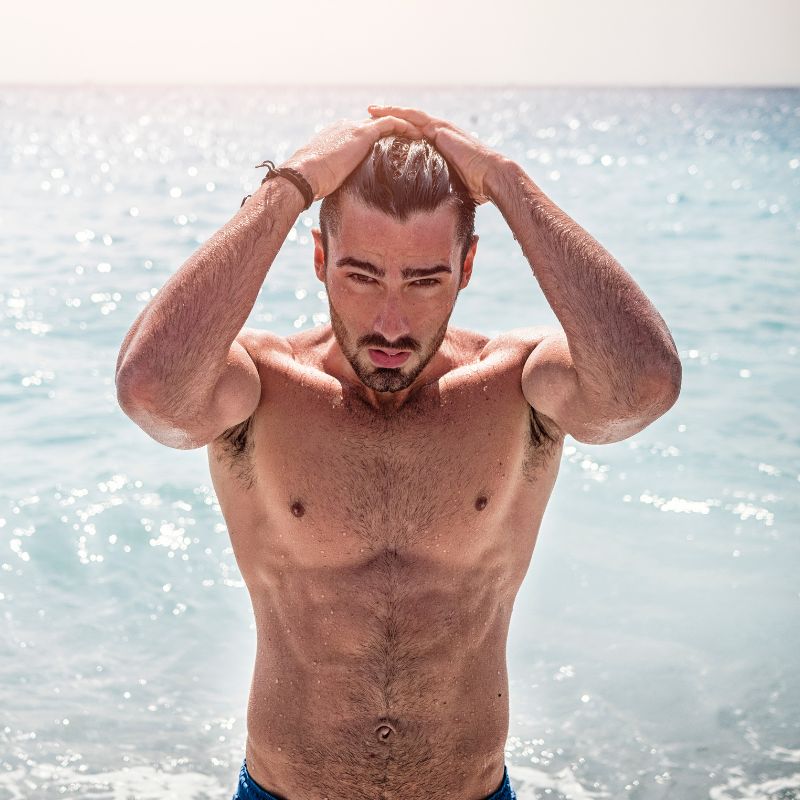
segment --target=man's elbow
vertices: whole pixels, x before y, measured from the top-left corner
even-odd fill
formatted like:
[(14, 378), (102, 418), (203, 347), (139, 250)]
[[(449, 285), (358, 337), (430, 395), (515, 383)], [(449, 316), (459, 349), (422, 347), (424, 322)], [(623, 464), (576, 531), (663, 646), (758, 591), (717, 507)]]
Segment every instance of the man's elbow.
[(681, 391), (682, 379), (682, 365), (680, 360), (677, 356), (670, 360), (667, 366), (656, 372), (648, 374), (640, 383), (639, 401), (637, 410), (644, 420), (648, 420), (648, 424), (664, 414), (676, 403)]
[(139, 427), (153, 439), (159, 443), (175, 449), (195, 449), (206, 445), (207, 441), (193, 432), (180, 425), (176, 421), (154, 411), (145, 390), (140, 386), (123, 381), (117, 379), (117, 402), (124, 413)]
[(593, 444), (607, 444), (621, 441), (639, 433), (668, 411), (677, 401), (681, 389), (682, 369), (680, 361), (677, 356), (665, 368), (638, 376), (636, 381), (626, 385), (623, 391), (611, 392), (603, 399), (596, 398), (593, 402), (583, 404), (584, 409), (591, 409), (591, 413), (586, 413), (581, 421), (566, 431), (578, 441)]
[(682, 383), (682, 364), (680, 358), (676, 353), (669, 361), (667, 365), (653, 380), (653, 385), (655, 389), (654, 399), (665, 405), (664, 412), (672, 407), (676, 402), (680, 394)]

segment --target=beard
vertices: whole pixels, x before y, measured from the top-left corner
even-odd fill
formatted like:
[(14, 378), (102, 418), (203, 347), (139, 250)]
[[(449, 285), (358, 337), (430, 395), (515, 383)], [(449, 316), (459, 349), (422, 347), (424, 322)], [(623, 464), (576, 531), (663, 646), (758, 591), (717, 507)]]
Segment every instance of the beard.
[[(332, 329), (342, 352), (361, 382), (369, 388), (377, 392), (398, 392), (410, 386), (431, 360), (439, 349), (445, 337), (450, 316), (447, 316), (426, 348), (421, 350), (419, 343), (409, 337), (393, 343), (382, 340), (378, 334), (365, 336), (355, 342), (351, 338), (342, 320), (328, 297)], [(363, 364), (359, 359), (359, 347), (371, 346), (375, 348), (386, 347), (411, 350), (410, 362), (420, 353), (417, 366), (388, 368), (375, 366), (371, 363)]]

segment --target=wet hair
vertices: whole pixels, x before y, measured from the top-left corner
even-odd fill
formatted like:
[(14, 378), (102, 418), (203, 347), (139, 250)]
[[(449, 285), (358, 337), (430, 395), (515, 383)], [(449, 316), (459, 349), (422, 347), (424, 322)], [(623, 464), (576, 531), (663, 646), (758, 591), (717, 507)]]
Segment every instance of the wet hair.
[(457, 213), (456, 240), (461, 243), (460, 266), (462, 270), (474, 233), (475, 203), (460, 178), (434, 146), (425, 139), (413, 140), (402, 136), (390, 135), (378, 140), (364, 159), (336, 190), (323, 199), (318, 215), (323, 249), (327, 260), (330, 238), (340, 230), (341, 218), (341, 197), (346, 194), (366, 206), (380, 211), (401, 222), (405, 222), (411, 214), (423, 211), (433, 211), (446, 203), (453, 204)]

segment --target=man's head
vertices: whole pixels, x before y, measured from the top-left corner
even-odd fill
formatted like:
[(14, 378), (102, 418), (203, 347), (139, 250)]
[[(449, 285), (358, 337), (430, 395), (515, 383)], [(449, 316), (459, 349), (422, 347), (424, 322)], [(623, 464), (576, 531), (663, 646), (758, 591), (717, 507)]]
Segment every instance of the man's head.
[[(340, 347), (359, 379), (376, 392), (397, 392), (410, 386), (442, 345), (458, 292), (469, 283), (478, 237), (474, 235), (475, 205), (459, 178), (429, 142), (389, 136), (377, 141), (369, 154), (337, 190), (323, 199), (320, 211), (320, 230), (314, 230), (316, 272), (328, 291), (332, 327)], [(407, 351), (406, 356), (395, 365), (377, 350)]]
[(406, 221), (411, 214), (432, 211), (444, 204), (449, 204), (455, 209), (457, 217), (456, 238), (461, 247), (459, 265), (462, 268), (474, 234), (475, 204), (455, 170), (451, 169), (442, 155), (426, 139), (412, 140), (399, 136), (391, 135), (378, 140), (368, 155), (338, 189), (323, 199), (320, 209), (320, 228), (324, 253), (328, 253), (330, 240), (340, 229), (343, 197), (350, 196), (369, 208), (374, 208), (402, 222)]

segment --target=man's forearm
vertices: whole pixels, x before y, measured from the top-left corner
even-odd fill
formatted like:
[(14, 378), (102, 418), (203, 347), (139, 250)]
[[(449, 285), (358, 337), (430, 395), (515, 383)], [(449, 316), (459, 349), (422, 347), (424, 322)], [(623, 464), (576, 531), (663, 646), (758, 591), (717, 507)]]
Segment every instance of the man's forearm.
[(518, 164), (504, 158), (487, 174), (486, 183), (492, 200), (502, 213), (531, 266), (545, 296), (564, 329), (578, 379), (593, 395), (619, 406), (634, 407), (661, 387), (679, 388), (681, 367), (674, 341), (663, 319), (635, 281), (607, 250), (545, 195)]
[(251, 311), (267, 272), (303, 206), (303, 198), (295, 186), (282, 176), (265, 182), (223, 227), (195, 251), (140, 313), (122, 344), (117, 365), (117, 386), (146, 392), (149, 402), (177, 417), (198, 411), (210, 396), (223, 369), (231, 346)]

